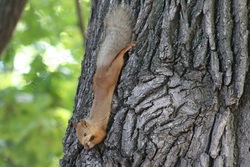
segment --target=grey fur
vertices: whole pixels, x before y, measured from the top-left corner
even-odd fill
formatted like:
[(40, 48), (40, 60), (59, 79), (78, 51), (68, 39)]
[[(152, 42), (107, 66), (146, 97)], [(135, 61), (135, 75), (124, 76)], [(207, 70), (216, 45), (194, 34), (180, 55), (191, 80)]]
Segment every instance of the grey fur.
[(101, 45), (97, 58), (97, 68), (108, 66), (109, 66), (118, 53), (124, 48), (131, 42), (132, 31), (133, 25), (133, 21), (132, 17), (131, 12), (128, 6), (122, 6), (120, 5), (115, 8), (112, 12), (108, 13), (105, 19), (104, 20), (104, 25), (105, 35), (103, 43)]

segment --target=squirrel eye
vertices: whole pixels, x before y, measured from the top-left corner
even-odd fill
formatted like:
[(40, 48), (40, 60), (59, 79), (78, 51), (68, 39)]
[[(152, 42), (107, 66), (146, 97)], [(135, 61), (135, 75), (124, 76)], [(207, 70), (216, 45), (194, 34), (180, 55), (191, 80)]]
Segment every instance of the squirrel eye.
[(84, 133), (83, 136), (87, 136), (87, 133)]
[(94, 138), (94, 136), (92, 135), (89, 140), (90, 141), (92, 141)]

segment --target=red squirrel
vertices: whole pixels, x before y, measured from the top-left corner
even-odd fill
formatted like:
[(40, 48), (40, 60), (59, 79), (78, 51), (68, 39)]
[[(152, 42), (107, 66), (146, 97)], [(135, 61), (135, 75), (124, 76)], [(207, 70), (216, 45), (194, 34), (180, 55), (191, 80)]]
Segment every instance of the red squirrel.
[(100, 143), (106, 136), (107, 125), (109, 120), (112, 100), (113, 95), (123, 64), (123, 56), (129, 49), (135, 45), (135, 42), (131, 42), (133, 24), (133, 20), (129, 9), (127, 6), (123, 6), (119, 5), (112, 12), (108, 13), (104, 20), (104, 25), (105, 35), (104, 40), (101, 45), (100, 50), (97, 55), (96, 70), (93, 81), (94, 98), (91, 110), (88, 119), (81, 119), (78, 123), (74, 121), (72, 122), (74, 127), (76, 130), (76, 135), (78, 139), (84, 147), (84, 149), (89, 149), (93, 148), (96, 144)]

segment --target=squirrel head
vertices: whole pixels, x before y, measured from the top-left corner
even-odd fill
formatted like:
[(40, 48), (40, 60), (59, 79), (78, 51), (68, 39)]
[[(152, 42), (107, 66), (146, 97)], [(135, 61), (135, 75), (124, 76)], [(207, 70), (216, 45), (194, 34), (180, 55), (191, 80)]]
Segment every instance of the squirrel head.
[(76, 130), (76, 135), (80, 142), (84, 147), (84, 149), (89, 149), (93, 148), (96, 144), (100, 143), (106, 135), (106, 132), (102, 130), (100, 130), (89, 122), (88, 120), (81, 119), (78, 123), (74, 121), (72, 122), (73, 126)]

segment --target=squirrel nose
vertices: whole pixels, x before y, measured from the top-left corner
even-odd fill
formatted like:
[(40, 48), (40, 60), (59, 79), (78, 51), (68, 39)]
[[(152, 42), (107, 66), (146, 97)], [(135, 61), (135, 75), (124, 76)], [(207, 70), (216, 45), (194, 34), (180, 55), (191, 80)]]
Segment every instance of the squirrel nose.
[(89, 145), (87, 144), (85, 144), (84, 147), (84, 149), (90, 149)]

